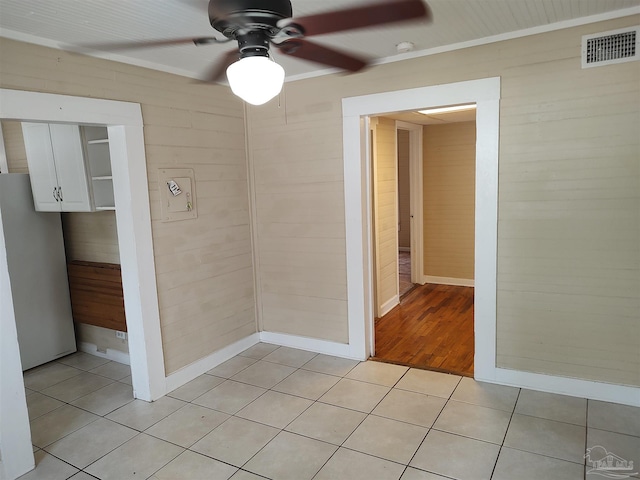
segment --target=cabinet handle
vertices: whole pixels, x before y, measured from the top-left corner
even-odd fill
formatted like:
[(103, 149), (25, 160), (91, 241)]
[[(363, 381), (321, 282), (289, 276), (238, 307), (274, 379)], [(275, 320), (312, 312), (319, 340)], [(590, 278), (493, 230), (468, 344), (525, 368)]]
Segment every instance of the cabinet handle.
[(54, 187), (53, 192), (53, 197), (56, 201), (57, 202), (59, 201), (57, 191), (57, 187)]
[(58, 197), (60, 201), (63, 201), (62, 188), (63, 187), (58, 187)]

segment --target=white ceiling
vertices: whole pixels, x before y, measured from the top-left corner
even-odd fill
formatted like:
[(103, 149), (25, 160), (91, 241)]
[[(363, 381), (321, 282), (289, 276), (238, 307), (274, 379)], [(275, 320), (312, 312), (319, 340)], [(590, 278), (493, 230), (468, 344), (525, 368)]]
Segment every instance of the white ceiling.
[[(381, 63), (414, 56), (424, 51), (496, 36), (511, 35), (515, 32), (531, 29), (528, 33), (575, 23), (640, 13), (640, 0), (427, 0), (433, 15), (433, 23), (416, 23), (313, 37), (314, 41), (362, 55)], [(208, 24), (207, 0), (0, 0), (0, 36), (66, 49), (71, 45), (207, 36), (221, 36)], [(221, 54), (234, 48), (235, 43), (197, 47), (191, 44), (97, 55), (104, 57), (197, 78), (202, 76)], [(361, 0), (292, 0), (294, 17), (367, 3)], [(273, 58), (285, 68), (288, 78), (299, 78), (325, 72), (327, 67), (284, 56), (276, 51)], [(415, 52), (398, 56), (395, 46), (404, 40), (415, 43)]]

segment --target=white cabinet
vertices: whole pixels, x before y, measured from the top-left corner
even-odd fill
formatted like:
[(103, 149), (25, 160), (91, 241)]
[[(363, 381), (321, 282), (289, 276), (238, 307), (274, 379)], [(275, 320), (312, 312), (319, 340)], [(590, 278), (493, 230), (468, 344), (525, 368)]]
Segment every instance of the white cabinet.
[(36, 211), (85, 212), (99, 210), (115, 210), (108, 139), (106, 127), (99, 127), (57, 124), (23, 123), (22, 127)]
[(23, 123), (22, 126), (35, 206), (37, 211), (91, 211), (92, 208), (79, 127), (76, 125)]

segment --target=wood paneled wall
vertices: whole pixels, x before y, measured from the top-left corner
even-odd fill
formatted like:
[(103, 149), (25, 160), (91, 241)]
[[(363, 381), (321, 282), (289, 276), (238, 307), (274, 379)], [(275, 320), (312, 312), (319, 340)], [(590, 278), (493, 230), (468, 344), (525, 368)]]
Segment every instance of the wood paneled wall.
[[(256, 331), (254, 291), (247, 187), (244, 115), (242, 103), (223, 86), (196, 84), (190, 79), (120, 63), (76, 55), (6, 39), (0, 39), (2, 58), (0, 65), (0, 87), (69, 95), (86, 96), (140, 103), (142, 107), (151, 208), (152, 229), (165, 365), (167, 373), (171, 373)], [(157, 172), (159, 168), (194, 168), (199, 215), (197, 219), (162, 224)]]
[(465, 280), (474, 280), (475, 217), (475, 184), (476, 128), (475, 121), (436, 125), (423, 126), (423, 175), (424, 275)]
[[(496, 76), (501, 76), (499, 179), (497, 363), (500, 367), (623, 384), (640, 385), (640, 218), (640, 145), (639, 126), (640, 70), (637, 62), (581, 70), (581, 36), (636, 25), (640, 19), (638, 15), (399, 62), (376, 66), (361, 74), (328, 76), (287, 83), (279, 101), (249, 110), (251, 163), (256, 175), (257, 246), (260, 257), (258, 286), (266, 295), (262, 310), (265, 329), (343, 342), (347, 335), (345, 268), (345, 231), (341, 106), (341, 98)], [(287, 286), (297, 286), (294, 294)]]
[(398, 296), (398, 182), (397, 147), (395, 120), (384, 117), (377, 117), (373, 123), (374, 138), (374, 145), (372, 156), (374, 191), (374, 205), (373, 209), (375, 233), (376, 277), (375, 281), (378, 316), (383, 316)]
[(397, 135), (398, 169), (398, 207), (399, 217), (398, 246), (401, 248), (411, 248), (410, 211), (410, 132), (407, 130), (398, 130)]
[(1, 123), (7, 161), (10, 173), (28, 173), (28, 167), (22, 132), (21, 122), (4, 120)]

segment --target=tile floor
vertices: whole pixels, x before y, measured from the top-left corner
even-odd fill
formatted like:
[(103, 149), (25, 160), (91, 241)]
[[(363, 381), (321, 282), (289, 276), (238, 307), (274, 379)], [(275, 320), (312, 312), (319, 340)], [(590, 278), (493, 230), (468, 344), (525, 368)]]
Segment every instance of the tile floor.
[[(165, 480), (200, 479), (385, 480), (490, 479), (497, 480), (606, 478), (585, 472), (585, 448), (599, 446), (635, 464), (635, 479), (640, 465), (640, 409), (631, 407), (476, 382), (472, 379), (375, 362), (357, 362), (269, 344), (258, 344), (152, 404), (133, 399), (128, 367), (80, 352), (24, 374), (37, 468), (22, 479), (142, 479)], [(602, 450), (594, 449), (592, 455), (602, 455)]]

